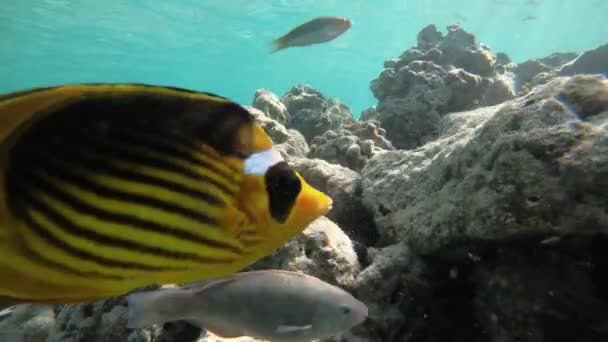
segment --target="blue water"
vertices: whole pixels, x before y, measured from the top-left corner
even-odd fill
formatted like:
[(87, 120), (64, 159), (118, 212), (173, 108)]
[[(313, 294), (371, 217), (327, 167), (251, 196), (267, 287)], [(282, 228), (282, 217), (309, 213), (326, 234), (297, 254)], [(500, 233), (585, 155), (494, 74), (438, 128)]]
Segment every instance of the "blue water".
[[(0, 3), (0, 92), (61, 83), (88, 82), (143, 82), (178, 86), (214, 92), (231, 98), (245, 105), (250, 105), (256, 88), (266, 88), (281, 95), (294, 84), (305, 83), (322, 90), (327, 96), (339, 98), (350, 106), (356, 116), (364, 109), (376, 103), (369, 89), (369, 82), (380, 73), (384, 59), (395, 57), (415, 43), (417, 32), (431, 22), (445, 32), (447, 24), (458, 23), (495, 51), (504, 51), (516, 62), (560, 51), (583, 51), (608, 42), (608, 0), (333, 0), (163, 0), (6, 0)], [(287, 50), (271, 55), (266, 52), (268, 42), (304, 21), (320, 15), (346, 16), (354, 21), (353, 28), (337, 39), (327, 44)], [(524, 21), (525, 16), (534, 16), (536, 20)]]

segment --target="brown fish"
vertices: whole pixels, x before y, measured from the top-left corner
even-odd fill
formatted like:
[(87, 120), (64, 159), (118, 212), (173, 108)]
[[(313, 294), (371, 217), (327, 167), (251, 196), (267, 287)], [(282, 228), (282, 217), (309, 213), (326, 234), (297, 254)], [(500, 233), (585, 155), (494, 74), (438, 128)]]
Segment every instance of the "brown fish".
[(128, 305), (127, 328), (141, 328), (146, 326), (179, 320), (185, 320), (196, 326), (202, 327), (224, 338), (232, 338), (244, 336), (275, 342), (308, 342), (312, 340), (327, 338), (348, 330), (366, 320), (368, 316), (368, 307), (344, 290), (312, 276), (296, 272), (280, 270), (259, 270), (233, 274), (219, 278), (193, 282), (177, 288), (132, 293), (127, 297)]
[(271, 42), (271, 53), (290, 47), (304, 46), (322, 43), (333, 40), (349, 29), (352, 25), (352, 21), (346, 18), (331, 16), (327, 17), (319, 17), (300, 25), (281, 37)]

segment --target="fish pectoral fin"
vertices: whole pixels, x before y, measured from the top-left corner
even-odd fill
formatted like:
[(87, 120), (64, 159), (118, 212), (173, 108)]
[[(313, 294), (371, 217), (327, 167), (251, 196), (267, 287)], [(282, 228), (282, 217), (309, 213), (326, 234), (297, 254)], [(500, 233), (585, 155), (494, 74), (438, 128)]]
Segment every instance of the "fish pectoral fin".
[(279, 325), (276, 330), (276, 333), (281, 334), (289, 334), (301, 332), (306, 331), (308, 331), (312, 329), (312, 325), (300, 326), (295, 326)]
[(242, 228), (246, 225), (247, 221), (247, 216), (242, 212), (236, 208), (232, 207), (228, 207), (224, 209), (224, 213), (221, 215), (219, 220), (222, 227), (227, 230), (229, 236), (234, 238), (238, 237), (240, 233)]

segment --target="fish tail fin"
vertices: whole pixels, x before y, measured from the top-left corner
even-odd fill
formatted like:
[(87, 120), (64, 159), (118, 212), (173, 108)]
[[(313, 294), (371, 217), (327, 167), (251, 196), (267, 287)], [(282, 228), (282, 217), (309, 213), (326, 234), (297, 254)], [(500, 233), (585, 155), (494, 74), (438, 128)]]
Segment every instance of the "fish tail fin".
[(179, 289), (162, 289), (142, 292), (137, 292), (129, 294), (127, 298), (128, 305), (127, 322), (127, 328), (134, 329), (140, 328), (154, 324), (162, 324), (168, 321), (180, 320), (185, 318), (184, 314), (187, 312), (187, 308), (191, 306), (191, 299), (190, 292)]
[(285, 40), (283, 38), (279, 38), (274, 40), (269, 43), (269, 49), (271, 54), (283, 49), (287, 48)]

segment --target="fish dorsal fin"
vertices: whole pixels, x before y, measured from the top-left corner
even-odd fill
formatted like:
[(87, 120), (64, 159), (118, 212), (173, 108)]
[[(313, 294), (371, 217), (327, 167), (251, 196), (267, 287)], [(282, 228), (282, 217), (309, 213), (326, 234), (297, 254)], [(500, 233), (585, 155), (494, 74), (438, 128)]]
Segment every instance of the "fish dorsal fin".
[(220, 278), (203, 280), (185, 284), (179, 287), (185, 290), (189, 290), (196, 293), (199, 292), (204, 291), (210, 288), (218, 286), (223, 286), (229, 283), (235, 282), (239, 278), (237, 273), (232, 275)]
[(224, 97), (210, 93), (166, 86), (131, 83), (105, 83), (89, 84), (85, 83), (35, 89), (7, 94), (0, 97), (0, 140), (5, 140), (24, 124), (44, 116), (49, 117), (52, 122), (60, 122), (59, 127), (70, 126), (77, 127), (91, 120), (104, 120), (115, 125), (126, 124), (134, 129), (142, 130), (153, 128), (161, 132), (173, 131), (186, 138), (209, 146), (222, 154), (241, 157), (251, 153), (264, 151), (272, 146), (272, 141), (259, 125), (255, 124), (253, 117), (244, 107)]
[(304, 278), (313, 278), (313, 277), (304, 273), (300, 272), (287, 270), (279, 269), (267, 269), (265, 270), (260, 270), (247, 272), (247, 273), (261, 276), (265, 276), (269, 274), (282, 275)]
[(269, 269), (265, 270), (259, 270), (236, 273), (223, 277), (219, 278), (202, 280), (181, 285), (181, 289), (189, 290), (195, 292), (204, 291), (212, 287), (220, 286), (224, 286), (235, 281), (245, 278), (258, 277), (265, 277), (274, 274), (291, 276), (295, 277), (299, 277), (303, 279), (308, 279), (312, 277), (303, 273), (285, 270), (275, 269)]
[(48, 87), (23, 91), (13, 92), (14, 93), (0, 95), (0, 131), (0, 140), (4, 141), (6, 139), (17, 130), (22, 131), (24, 129), (18, 129), (19, 126), (40, 118), (40, 113), (44, 112), (53, 107), (66, 102), (78, 94), (78, 90), (70, 87)]

